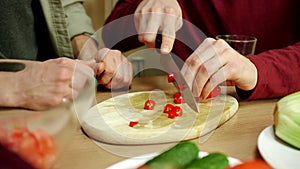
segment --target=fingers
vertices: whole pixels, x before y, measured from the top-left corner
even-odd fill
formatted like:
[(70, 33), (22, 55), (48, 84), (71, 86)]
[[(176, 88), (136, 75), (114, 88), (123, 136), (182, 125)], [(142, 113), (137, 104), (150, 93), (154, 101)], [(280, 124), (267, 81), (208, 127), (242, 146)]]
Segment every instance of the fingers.
[(168, 53), (172, 50), (175, 39), (178, 24), (179, 24), (181, 28), (181, 24), (177, 22), (182, 22), (182, 20), (177, 17), (175, 12), (174, 9), (170, 8), (166, 8), (165, 11), (164, 19), (162, 23), (162, 41), (160, 49), (161, 49), (161, 53), (167, 54)]
[(256, 85), (257, 77), (257, 71), (253, 63), (252, 63), (245, 57), (241, 55), (229, 46), (225, 41), (221, 40), (215, 40), (208, 37), (196, 50), (186, 61), (181, 71), (183, 74), (189, 85), (192, 89), (194, 95), (199, 97), (200, 101), (206, 99), (209, 94), (217, 85), (222, 83), (226, 81), (230, 83), (238, 86), (242, 86), (243, 89), (252, 89)]
[(96, 68), (95, 72), (97, 78), (98, 77), (105, 71), (105, 64), (102, 62), (99, 63), (98, 62), (95, 68)]
[(138, 36), (139, 41), (143, 43), (144, 43), (147, 48), (155, 48), (155, 43), (156, 35), (160, 27), (161, 19), (162, 19), (161, 15), (162, 15), (160, 10), (158, 13), (152, 14), (148, 13), (144, 14), (138, 14), (140, 15), (136, 16), (140, 18), (139, 24), (140, 22), (141, 24), (137, 26)]
[(100, 76), (97, 76), (97, 79), (98, 83), (110, 89), (117, 89), (127, 87), (129, 87), (132, 81), (133, 74), (132, 70), (132, 66), (130, 62), (124, 57), (120, 51), (116, 50), (101, 50), (103, 51), (99, 51), (99, 55), (103, 55), (98, 57), (103, 59), (102, 60), (103, 64), (105, 64), (105, 67)]
[(182, 15), (180, 7), (176, 0), (167, 0), (169, 1), (161, 0), (151, 0), (147, 1), (142, 1), (135, 12), (135, 24), (138, 34), (139, 41), (145, 44), (146, 47), (151, 48), (155, 48), (156, 33), (161, 32), (163, 36), (160, 48), (161, 52), (165, 54), (170, 52), (172, 50), (175, 38), (176, 31), (178, 31), (182, 25)]
[[(212, 49), (212, 46), (214, 42), (214, 40), (210, 38), (207, 38), (196, 50), (185, 62), (181, 70), (182, 73), (189, 86), (192, 90), (194, 95), (198, 97), (204, 85), (207, 80), (208, 79), (201, 76), (206, 75), (206, 68), (204, 67), (204, 63), (206, 62), (214, 56), (216, 52)], [(195, 79), (197, 78), (196, 77), (200, 76), (200, 78)]]

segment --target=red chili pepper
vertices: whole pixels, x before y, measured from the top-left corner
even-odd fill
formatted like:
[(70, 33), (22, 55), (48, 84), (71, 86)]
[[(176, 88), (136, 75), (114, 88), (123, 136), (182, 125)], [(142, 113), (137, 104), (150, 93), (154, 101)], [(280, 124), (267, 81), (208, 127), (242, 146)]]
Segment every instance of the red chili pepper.
[(168, 82), (170, 83), (175, 81), (175, 74), (173, 72), (169, 72), (171, 73), (168, 73)]
[(221, 91), (221, 88), (218, 86), (216, 86), (209, 94), (207, 98), (210, 98), (215, 97), (219, 95)]
[(171, 104), (166, 104), (164, 108), (164, 112), (163, 110), (164, 113), (168, 113), (175, 107)]
[(130, 121), (129, 126), (132, 127), (133, 127), (138, 124), (138, 121)]
[(183, 97), (180, 92), (178, 92), (174, 94), (174, 102), (175, 104), (179, 104), (184, 103), (184, 101)]
[(146, 100), (145, 104), (144, 105), (144, 109), (147, 110), (153, 110), (155, 106), (155, 101), (153, 100)]
[(182, 111), (181, 107), (177, 106), (176, 106), (170, 111), (174, 111), (175, 112), (177, 116), (182, 116)]
[(174, 119), (173, 118), (177, 117), (177, 115), (176, 111), (173, 111), (173, 109), (169, 112), (168, 113), (168, 118)]

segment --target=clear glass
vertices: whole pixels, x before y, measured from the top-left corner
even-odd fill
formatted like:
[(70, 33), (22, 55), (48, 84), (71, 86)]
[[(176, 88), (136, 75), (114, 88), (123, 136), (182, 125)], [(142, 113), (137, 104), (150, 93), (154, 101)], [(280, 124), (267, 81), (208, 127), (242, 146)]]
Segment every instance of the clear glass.
[(73, 100), (64, 102), (63, 104), (41, 111), (37, 111), (19, 108), (0, 108), (0, 161), (0, 166), (6, 168), (39, 169), (45, 169), (49, 168), (53, 165), (63, 149), (70, 143), (75, 133), (80, 127), (77, 117), (89, 109), (92, 105), (95, 97), (96, 85), (94, 77), (78, 69), (75, 69), (72, 81), (73, 85), (79, 81), (84, 84), (80, 89), (76, 88), (76, 97), (73, 91)]
[(257, 38), (252, 36), (244, 35), (218, 35), (217, 34), (216, 39), (222, 39), (226, 41), (230, 46), (241, 54), (245, 56), (246, 55), (252, 55), (256, 52), (255, 51), (257, 40)]

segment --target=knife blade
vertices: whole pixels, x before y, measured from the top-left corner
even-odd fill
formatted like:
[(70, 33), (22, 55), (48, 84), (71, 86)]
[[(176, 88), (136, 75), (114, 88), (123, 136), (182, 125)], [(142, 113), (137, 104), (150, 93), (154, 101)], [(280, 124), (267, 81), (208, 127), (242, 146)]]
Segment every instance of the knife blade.
[(179, 84), (180, 85), (183, 87), (180, 91), (182, 96), (183, 96), (185, 103), (187, 103), (191, 109), (198, 113), (199, 112), (199, 108), (194, 96), (193, 95), (188, 85), (180, 71), (171, 54), (162, 54), (160, 51), (160, 49), (162, 41), (162, 33), (160, 32), (158, 32), (155, 41), (155, 48), (156, 48), (158, 53), (160, 53), (160, 62), (162, 67), (169, 73), (173, 72), (175, 76), (174, 77), (175, 81), (173, 83), (177, 89)]
[(162, 33), (160, 32), (158, 32), (155, 41), (155, 48), (156, 48), (158, 53), (160, 53), (160, 62), (162, 67), (169, 73), (173, 72), (175, 76), (174, 77), (175, 81), (173, 83), (177, 89), (178, 87), (178, 85), (182, 85), (183, 88), (180, 91), (182, 96), (183, 96), (185, 103), (187, 103), (189, 107), (193, 110), (198, 113), (199, 112), (199, 108), (194, 96), (193, 95), (188, 85), (180, 71), (171, 54), (162, 54), (160, 51), (160, 49), (162, 41)]
[(175, 80), (173, 83), (177, 89), (179, 84), (180, 85), (182, 86), (180, 90), (182, 97), (183, 95), (184, 101), (184, 102), (188, 104), (190, 108), (194, 110), (195, 112), (199, 112), (199, 108), (194, 96), (193, 95), (188, 85), (180, 71), (177, 65), (170, 54), (161, 54), (160, 59), (161, 66), (168, 72), (174, 74), (174, 78)]

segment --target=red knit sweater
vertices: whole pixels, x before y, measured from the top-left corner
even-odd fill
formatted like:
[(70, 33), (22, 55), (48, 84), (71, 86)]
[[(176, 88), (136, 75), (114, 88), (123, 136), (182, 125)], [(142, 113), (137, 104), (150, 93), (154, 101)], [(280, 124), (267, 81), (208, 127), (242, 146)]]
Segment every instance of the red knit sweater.
[[(253, 91), (249, 92), (238, 90), (239, 96), (244, 99), (274, 98), (283, 96), (296, 91), (300, 91), (300, 7), (300, 0), (291, 0), (287, 1), (283, 0), (228, 0), (224, 1), (220, 0), (178, 0), (182, 10), (183, 17), (186, 21), (183, 26), (176, 34), (176, 40), (172, 52), (185, 60), (202, 41), (204, 37), (199, 34), (199, 29), (208, 37), (214, 37), (219, 34), (242, 34), (256, 36), (258, 39), (255, 55), (247, 56), (256, 66), (258, 70), (258, 82), (256, 87)], [(113, 22), (104, 27), (103, 32), (103, 37), (107, 47), (114, 48), (124, 51), (143, 45), (138, 42), (132, 16), (130, 16), (117, 22)], [(137, 6), (141, 0), (119, 0), (115, 8), (105, 23), (108, 23), (123, 16), (133, 14)], [(197, 29), (192, 26), (195, 25)]]

